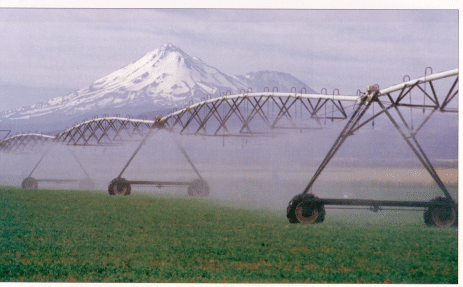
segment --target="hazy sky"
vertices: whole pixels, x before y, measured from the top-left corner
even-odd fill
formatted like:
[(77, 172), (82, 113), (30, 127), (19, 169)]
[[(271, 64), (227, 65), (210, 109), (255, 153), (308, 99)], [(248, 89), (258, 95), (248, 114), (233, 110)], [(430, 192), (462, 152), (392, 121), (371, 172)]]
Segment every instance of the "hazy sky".
[[(330, 94), (334, 88), (338, 88), (341, 94), (355, 94), (358, 89), (364, 90), (367, 85), (378, 84), (383, 88), (402, 82), (403, 76), (407, 73), (412, 79), (424, 75), (425, 68), (429, 66), (436, 72), (458, 68), (458, 10), (375, 10), (235, 9), (22, 9), (0, 8), (0, 84), (62, 88), (76, 90), (140, 58), (149, 52), (167, 43), (173, 43), (191, 56), (197, 57), (228, 75), (238, 75), (261, 70), (273, 70), (289, 73), (303, 81), (316, 91), (326, 87)], [(11, 108), (11, 96), (32, 103), (45, 100), (46, 95), (6, 95), (0, 92), (4, 104), (0, 110)]]

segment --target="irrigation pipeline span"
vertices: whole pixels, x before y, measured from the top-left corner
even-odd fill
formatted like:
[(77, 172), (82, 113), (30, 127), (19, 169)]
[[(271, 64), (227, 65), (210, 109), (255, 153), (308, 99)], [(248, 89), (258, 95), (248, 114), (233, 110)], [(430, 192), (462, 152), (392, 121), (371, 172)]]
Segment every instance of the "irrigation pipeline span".
[[(263, 123), (271, 131), (289, 129), (323, 129), (322, 120), (346, 119), (348, 113), (342, 102), (348, 102), (357, 103), (359, 96), (349, 96), (318, 94), (262, 92), (264, 93), (246, 93), (235, 95), (227, 95), (217, 98), (204, 100), (199, 103), (189, 105), (164, 117), (159, 117), (154, 120), (148, 120), (118, 117), (96, 117), (78, 124), (54, 136), (28, 133), (13, 136), (0, 142), (1, 151), (8, 152), (22, 151), (29, 145), (35, 145), (50, 141), (54, 141), (77, 146), (103, 146), (119, 144), (126, 140), (141, 140), (152, 129), (165, 129), (169, 131), (177, 131), (181, 134), (191, 134), (205, 136), (252, 136), (267, 135), (268, 133), (261, 132)], [(251, 127), (255, 125), (255, 130)]]
[[(193, 196), (206, 196), (209, 192), (209, 187), (179, 142), (175, 140), (178, 147), (199, 178), (189, 182), (177, 182), (144, 180), (130, 181), (121, 176), (150, 136), (163, 129), (169, 131), (174, 139), (177, 133), (181, 135), (254, 137), (280, 134), (293, 130), (301, 130), (322, 129), (327, 122), (346, 121), (345, 126), (304, 190), (290, 201), (287, 210), (287, 217), (291, 223), (322, 223), (325, 215), (325, 206), (339, 205), (368, 207), (375, 212), (382, 207), (425, 208), (424, 220), (428, 226), (455, 226), (457, 222), (458, 205), (453, 199), (417, 139), (417, 135), (435, 112), (450, 113), (458, 113), (457, 105), (458, 85), (458, 69), (434, 74), (429, 66), (425, 71), (425, 76), (412, 80), (407, 76), (403, 76), (403, 82), (382, 90), (376, 85), (370, 86), (363, 92), (358, 90), (356, 95), (340, 95), (336, 88), (330, 95), (325, 88), (318, 94), (309, 94), (302, 90), (298, 92), (294, 87), (290, 93), (281, 93), (276, 90), (253, 93), (251, 89), (234, 95), (228, 93), (216, 98), (207, 97), (195, 104), (191, 102), (180, 110), (174, 110), (166, 116), (159, 116), (152, 120), (135, 119), (128, 117), (96, 117), (78, 124), (54, 136), (32, 133), (16, 135), (0, 141), (0, 150), (4, 152), (24, 152), (27, 148), (31, 148), (51, 142), (74, 146), (103, 146), (114, 145), (133, 140), (141, 142), (120, 173), (109, 185), (108, 190), (110, 194), (130, 194), (132, 184), (148, 184), (160, 187), (164, 185), (188, 185), (188, 193)], [(374, 120), (383, 114), (394, 126), (441, 190), (443, 195), (426, 202), (382, 201), (363, 199), (327, 199), (319, 198), (309, 192), (320, 174), (336, 153), (346, 139), (368, 123), (374, 124)], [(29, 176), (28, 187), (37, 188), (37, 181)], [(412, 112), (418, 109), (423, 113)]]
[[(76, 125), (55, 136), (35, 133), (27, 133), (15, 135), (0, 141), (0, 150), (4, 152), (24, 151), (27, 147), (54, 141), (60, 142), (70, 145), (109, 145), (118, 144), (126, 140), (142, 139), (152, 128), (162, 128), (172, 131), (178, 130), (180, 134), (189, 134), (205, 136), (250, 136), (267, 135), (269, 132), (262, 132), (263, 127), (275, 132), (287, 129), (323, 129), (323, 121), (330, 120), (343, 120), (348, 118), (346, 103), (358, 105), (364, 95), (359, 90), (355, 96), (343, 96), (335, 89), (331, 95), (326, 93), (326, 89), (322, 89), (322, 94), (307, 94), (302, 91), (287, 93), (270, 92), (254, 93), (245, 92), (234, 95), (226, 95), (216, 98), (207, 98), (196, 104), (191, 103), (180, 110), (173, 111), (167, 116), (159, 117), (155, 120), (148, 120), (118, 117), (96, 117)], [(389, 97), (395, 106), (411, 106), (407, 103), (402, 103), (406, 96), (411, 95), (412, 89), (421, 90), (432, 104), (414, 106), (456, 112), (456, 110), (446, 110), (447, 105), (457, 94), (459, 90), (455, 88), (458, 78), (458, 69), (435, 74), (408, 81), (379, 91), (380, 97)], [(443, 101), (439, 102), (432, 83), (441, 79), (457, 76), (456, 80)], [(430, 83), (431, 91), (427, 92), (419, 85)], [(393, 101), (391, 95), (398, 91), (398, 95)], [(227, 124), (234, 125), (231, 129)], [(253, 123), (256, 129), (252, 129)]]

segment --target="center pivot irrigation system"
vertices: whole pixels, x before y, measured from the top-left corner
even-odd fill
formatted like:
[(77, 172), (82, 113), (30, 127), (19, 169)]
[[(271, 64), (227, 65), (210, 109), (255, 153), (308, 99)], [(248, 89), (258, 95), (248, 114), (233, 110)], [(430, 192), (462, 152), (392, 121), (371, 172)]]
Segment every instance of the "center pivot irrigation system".
[(28, 177), (23, 180), (22, 185), (22, 189), (37, 189), (39, 182), (58, 183), (56, 184), (78, 182), (79, 188), (82, 189), (94, 189), (94, 183), (93, 181), (76, 155), (70, 150), (68, 150), (83, 172), (85, 176), (83, 179), (37, 179), (31, 176), (38, 167), (47, 154), (51, 152), (56, 145), (56, 137), (48, 135), (33, 133), (28, 133), (26, 134), (19, 134), (11, 137), (6, 140), (0, 142), (0, 148), (3, 152), (10, 153), (26, 153), (31, 151), (36, 152), (42, 151), (43, 153), (39, 160), (33, 168)]
[[(76, 125), (55, 136), (50, 136), (32, 133), (16, 135), (0, 141), (0, 149), (4, 152), (23, 152), (44, 145), (48, 142), (61, 143), (70, 146), (105, 146), (122, 144), (127, 141), (141, 141), (116, 178), (110, 182), (108, 189), (110, 195), (130, 195), (132, 185), (177, 186), (187, 186), (189, 196), (208, 196), (209, 186), (198, 170), (175, 134), (186, 135), (237, 137), (272, 136), (293, 130), (301, 130), (322, 129), (327, 121), (347, 120), (346, 124), (302, 193), (293, 197), (287, 208), (287, 217), (291, 223), (300, 223), (311, 224), (323, 222), (325, 217), (325, 206), (365, 206), (376, 212), (382, 207), (424, 208), (424, 222), (429, 226), (457, 226), (458, 206), (439, 176), (417, 139), (417, 135), (435, 112), (448, 113), (458, 113), (456, 102), (458, 98), (458, 69), (440, 73), (432, 74), (432, 69), (426, 68), (424, 77), (412, 80), (406, 75), (403, 83), (382, 90), (376, 85), (367, 87), (365, 92), (357, 91), (357, 96), (341, 96), (336, 88), (330, 96), (324, 88), (320, 94), (309, 94), (304, 90), (297, 92), (295, 88), (289, 93), (279, 93), (276, 88), (257, 93), (248, 90), (236, 95), (224, 94), (217, 98), (204, 98), (197, 104), (190, 103), (180, 110), (175, 110), (166, 116), (158, 116), (154, 121), (130, 118), (114, 117), (93, 118)], [(321, 173), (348, 137), (369, 123), (373, 123), (378, 116), (387, 117), (428, 172), (442, 192), (442, 196), (426, 201), (393, 201), (362, 199), (342, 199), (320, 198), (309, 192)], [(193, 181), (178, 181), (128, 180), (123, 177), (125, 171), (150, 137), (156, 134), (161, 130), (167, 131), (197, 176)], [(37, 181), (31, 175), (49, 150), (48, 149), (23, 183), (23, 188), (37, 188)], [(85, 180), (81, 181), (83, 186), (88, 188), (92, 187), (92, 181), (74, 154), (75, 159), (86, 175)], [(419, 121), (416, 120), (416, 114), (420, 114)]]

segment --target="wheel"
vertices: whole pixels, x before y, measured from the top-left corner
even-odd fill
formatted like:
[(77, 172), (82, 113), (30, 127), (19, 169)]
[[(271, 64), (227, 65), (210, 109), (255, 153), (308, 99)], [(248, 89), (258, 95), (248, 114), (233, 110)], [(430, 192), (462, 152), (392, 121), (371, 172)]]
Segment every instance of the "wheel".
[(210, 190), (208, 185), (207, 182), (201, 179), (196, 179), (192, 181), (188, 187), (188, 194), (189, 196), (198, 197), (205, 197), (209, 195), (209, 192)]
[(294, 197), (289, 203), (287, 209), (287, 217), (290, 223), (314, 224), (323, 222), (326, 214), (324, 205), (318, 202), (318, 197), (312, 194), (299, 194)]
[(110, 195), (130, 195), (131, 191), (131, 186), (129, 182), (124, 178), (114, 178), (110, 183), (108, 187), (108, 191)]
[(428, 208), (424, 213), (423, 218), (424, 216), (424, 222), (428, 227), (432, 227), (435, 226), (434, 222), (432, 220), (430, 209)]
[(21, 187), (24, 189), (37, 189), (38, 187), (38, 182), (35, 178), (31, 177), (27, 177), (27, 178), (23, 180)]
[[(450, 206), (444, 206), (432, 205), (428, 207), (423, 216), (425, 224), (430, 227), (446, 227), (450, 226), (457, 227), (458, 225), (457, 216), (457, 212), (453, 206), (449, 205)], [(445, 197), (441, 196), (435, 198), (430, 201), (432, 203), (444, 203), (449, 201)]]
[(79, 189), (84, 190), (93, 190), (95, 186), (93, 180), (89, 178), (86, 178), (79, 181)]

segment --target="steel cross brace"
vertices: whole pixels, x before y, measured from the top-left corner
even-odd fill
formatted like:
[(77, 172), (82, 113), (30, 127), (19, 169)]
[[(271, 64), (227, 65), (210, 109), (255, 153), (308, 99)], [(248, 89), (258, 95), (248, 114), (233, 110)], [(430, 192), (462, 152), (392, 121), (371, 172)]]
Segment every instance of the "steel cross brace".
[[(284, 97), (269, 95), (255, 95), (251, 97), (244, 96), (225, 99), (220, 98), (215, 101), (201, 103), (192, 107), (188, 107), (173, 115), (168, 117), (165, 122), (165, 128), (171, 131), (178, 127), (180, 134), (191, 134), (205, 136), (258, 136), (265, 133), (254, 130), (251, 126), (255, 120), (260, 125), (266, 125), (274, 134), (276, 129), (318, 129), (322, 127), (321, 118), (334, 120), (341, 119), (348, 119), (345, 107), (341, 100), (335, 100), (335, 94), (332, 99), (317, 99), (305, 98), (301, 96), (292, 96)], [(302, 122), (302, 116), (307, 112), (308, 119), (315, 120), (315, 126), (298, 125), (298, 119)], [(331, 111), (319, 116), (321, 107), (331, 106)], [(232, 128), (226, 126), (230, 124)]]
[(123, 174), (140, 150), (146, 143), (149, 138), (153, 133), (154, 130), (156, 134), (160, 129), (158, 129), (152, 128), (147, 134), (144, 138), (140, 143), (136, 150), (134, 152), (131, 157), (126, 164), (118, 176), (118, 178), (121, 178)]
[[(398, 131), (431, 176), (442, 191), (451, 204), (457, 209), (457, 204), (451, 196), (445, 185), (442, 181), (416, 138), (417, 133), (437, 109), (440, 107), (435, 105), (434, 109), (421, 125), (418, 130), (413, 131), (407, 124), (405, 119), (398, 109), (399, 102), (395, 102), (389, 97), (391, 100), (391, 105), (386, 107), (379, 98), (379, 91), (375, 91), (373, 94), (369, 94), (361, 98), (361, 102), (338, 137), (312, 178), (302, 193), (304, 194), (308, 193), (315, 181), (332, 158), (346, 139), (361, 127), (381, 114), (385, 113), (394, 126)], [(368, 109), (374, 102), (378, 103), (382, 110), (381, 112), (373, 116), (360, 125), (358, 125), (361, 119), (365, 114)], [(408, 134), (404, 131), (393, 117), (389, 111), (392, 108), (394, 108), (408, 131)], [(346, 204), (331, 200), (326, 199), (326, 204)], [(405, 202), (396, 202), (401, 206), (407, 206), (411, 204)], [(357, 200), (349, 204), (358, 204)], [(380, 201), (375, 201), (377, 205)], [(420, 206), (427, 206), (425, 203), (425, 205), (421, 204)], [(368, 201), (368, 205), (372, 202)], [(416, 204), (412, 206), (419, 206)]]
[(59, 136), (58, 141), (65, 143), (68, 145), (80, 146), (101, 145), (115, 145), (124, 141), (126, 136), (130, 139), (132, 139), (136, 136), (143, 137), (151, 127), (151, 124), (139, 122), (135, 122), (125, 119), (108, 119), (105, 118), (101, 119), (94, 119), (83, 124), (77, 125)]
[[(388, 110), (380, 100), (377, 100), (379, 106), (383, 109), (390, 120), (417, 157), (442, 191), (447, 199), (453, 203), (456, 207), (456, 203), (449, 193), (445, 185), (440, 178), (437, 173), (421, 146), (416, 139), (416, 135), (417, 131), (412, 131), (407, 125), (405, 120), (395, 104), (394, 107), (399, 115), (408, 131), (409, 135), (407, 136), (405, 132), (399, 125), (392, 116)], [(436, 111), (434, 109), (430, 116)], [(420, 127), (420, 129), (424, 124), (424, 122)], [(428, 117), (426, 121), (430, 118)]]
[(458, 92), (458, 88), (454, 93), (453, 91), (458, 82), (458, 78), (460, 77), (457, 77), (447, 95), (442, 104), (440, 108), (441, 111), (443, 111), (458, 112), (455, 110), (447, 110), (445, 109), (448, 103), (455, 97)]
[(89, 175), (82, 164), (77, 157), (73, 151), (70, 151), (71, 154), (78, 164), (79, 166), (86, 176), (86, 178), (90, 179), (90, 176)]
[(50, 142), (48, 138), (43, 138), (38, 135), (34, 135), (28, 134), (30, 135), (25, 135), (6, 140), (7, 141), (2, 141), (0, 142), (0, 146), (1, 150), (8, 153), (11, 152), (21, 152), (23, 151), (30, 146), (30, 150), (33, 150), (34, 147), (38, 145), (42, 145), (43, 146), (46, 142)]
[(310, 181), (302, 193), (304, 194), (308, 193), (310, 189), (318, 177), (329, 162), (335, 154), (339, 149), (348, 136), (352, 135), (352, 134), (360, 120), (369, 108), (373, 101), (377, 99), (379, 92), (375, 91), (373, 94), (369, 94), (362, 97), (358, 106), (342, 131), (331, 148), (319, 167)]
[[(165, 129), (164, 124), (160, 122), (155, 122), (153, 127), (151, 127), (149, 131), (141, 142), (128, 161), (120, 173), (117, 178), (121, 178), (123, 174), (138, 153), (145, 144), (150, 137), (161, 130), (161, 129)], [(173, 132), (166, 129), (171, 135), (175, 143), (182, 153), (199, 178), (199, 179), (203, 180), (199, 172), (181, 144), (176, 138), (173, 133)], [(144, 184), (165, 185), (169, 185), (167, 182), (149, 181), (129, 181), (129, 183), (138, 184)], [(170, 185), (171, 185), (188, 185), (183, 182), (176, 184), (174, 184), (172, 181)]]
[(51, 148), (47, 149), (39, 160), (34, 167), (28, 177), (31, 177), (34, 172), (40, 164), (41, 162), (51, 149), (53, 147), (49, 147)]
[[(52, 150), (54, 146), (58, 142), (54, 142), (52, 146), (47, 149), (43, 154), (32, 170), (28, 176), (30, 178), (47, 154)], [(57, 183), (70, 182), (74, 182), (79, 180), (69, 179), (37, 179), (38, 182), (53, 182)], [(92, 179), (91, 178), (80, 161), (79, 160), (73, 151), (69, 151), (81, 169), (85, 175), (87, 180), (88, 179)]]

